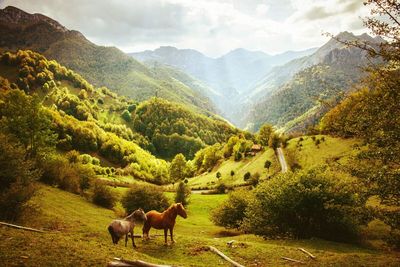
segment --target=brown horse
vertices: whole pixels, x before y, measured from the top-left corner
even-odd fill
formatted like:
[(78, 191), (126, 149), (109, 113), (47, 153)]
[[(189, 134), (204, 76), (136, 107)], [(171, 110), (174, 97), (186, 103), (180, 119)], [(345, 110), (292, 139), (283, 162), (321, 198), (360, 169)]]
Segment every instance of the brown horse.
[(136, 246), (134, 240), (134, 235), (133, 231), (135, 224), (137, 220), (145, 221), (148, 219), (147, 218), (143, 210), (141, 208), (137, 210), (136, 210), (131, 214), (123, 219), (117, 220), (112, 221), (108, 227), (108, 230), (112, 238), (113, 244), (117, 244), (121, 237), (125, 235), (125, 247), (127, 246), (128, 236), (129, 232), (131, 234), (132, 244), (135, 249)]
[(179, 215), (184, 218), (187, 218), (187, 214), (182, 204), (181, 203), (177, 203), (172, 205), (166, 210), (164, 212), (160, 213), (154, 210), (150, 211), (146, 213), (147, 219), (143, 227), (143, 238), (147, 237), (148, 240), (149, 236), (149, 232), (151, 227), (158, 229), (164, 229), (165, 245), (167, 245), (167, 240), (168, 228), (170, 232), (170, 237), (172, 242), (175, 243), (173, 236), (173, 230), (175, 222), (177, 215)]

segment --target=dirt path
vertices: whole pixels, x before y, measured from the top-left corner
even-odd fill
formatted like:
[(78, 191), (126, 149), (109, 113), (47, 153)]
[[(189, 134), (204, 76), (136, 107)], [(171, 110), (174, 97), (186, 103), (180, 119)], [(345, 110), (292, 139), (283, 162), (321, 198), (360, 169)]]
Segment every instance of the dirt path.
[(284, 173), (288, 171), (288, 167), (284, 156), (282, 148), (278, 147), (280, 148), (277, 148), (277, 153), (278, 157), (281, 167), (281, 172)]

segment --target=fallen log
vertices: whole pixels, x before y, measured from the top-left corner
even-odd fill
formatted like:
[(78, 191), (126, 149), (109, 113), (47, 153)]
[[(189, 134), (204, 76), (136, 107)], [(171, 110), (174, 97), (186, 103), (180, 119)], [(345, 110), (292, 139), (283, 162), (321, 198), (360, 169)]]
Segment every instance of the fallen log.
[(0, 225), (3, 225), (14, 228), (19, 229), (30, 231), (42, 233), (45, 233), (46, 231), (41, 230), (28, 227), (21, 226), (13, 224), (2, 222), (0, 222)]
[(215, 253), (224, 259), (229, 262), (233, 265), (237, 267), (244, 267), (244, 266), (234, 261), (228, 257), (220, 251), (214, 247), (212, 246), (207, 247), (213, 252)]
[(115, 261), (109, 262), (107, 266), (112, 267), (173, 267), (169, 265), (162, 265), (154, 264), (139, 260), (127, 260), (120, 258), (114, 258), (114, 260)]
[(302, 248), (298, 248), (298, 249), (309, 256), (310, 258), (315, 259), (316, 259), (316, 256), (315, 256), (306, 250)]
[(280, 258), (288, 261), (299, 263), (304, 264), (306, 263), (302, 261), (301, 261), (286, 257), (282, 257)]

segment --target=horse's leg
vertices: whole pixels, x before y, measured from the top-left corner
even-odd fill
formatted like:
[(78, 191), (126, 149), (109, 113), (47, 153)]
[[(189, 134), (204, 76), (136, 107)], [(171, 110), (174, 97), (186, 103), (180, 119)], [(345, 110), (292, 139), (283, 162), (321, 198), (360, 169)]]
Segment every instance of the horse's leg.
[(149, 240), (149, 233), (151, 226), (145, 223), (142, 229), (143, 240)]
[(125, 236), (125, 247), (127, 247), (128, 236), (128, 232)]
[(168, 230), (170, 230), (170, 234), (171, 242), (174, 243), (175, 243), (174, 239), (173, 238), (173, 227), (172, 227)]
[(164, 230), (165, 244), (166, 245), (168, 245), (167, 238), (168, 232), (168, 228), (165, 228)]
[(134, 240), (134, 237), (133, 228), (130, 233), (131, 233), (131, 236), (133, 248), (137, 248), (136, 247)]

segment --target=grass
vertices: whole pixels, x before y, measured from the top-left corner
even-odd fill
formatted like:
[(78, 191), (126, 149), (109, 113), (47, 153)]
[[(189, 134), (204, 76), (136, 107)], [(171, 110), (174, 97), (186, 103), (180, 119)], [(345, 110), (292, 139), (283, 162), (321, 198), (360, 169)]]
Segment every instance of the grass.
[[(268, 148), (267, 150), (260, 153), (253, 157), (248, 157), (240, 161), (235, 161), (231, 159), (224, 161), (219, 165), (217, 166), (211, 171), (189, 179), (189, 184), (192, 188), (207, 187), (212, 187), (220, 181), (225, 183), (228, 185), (239, 185), (245, 183), (243, 177), (246, 172), (253, 174), (257, 172), (261, 175), (261, 179), (265, 178), (279, 171), (280, 167), (279, 163), (276, 158), (273, 150)], [(269, 170), (263, 167), (266, 160), (270, 160), (272, 164)], [(216, 176), (217, 172), (221, 172), (221, 178), (217, 179)], [(231, 176), (231, 173), (232, 169), (235, 175)]]
[[(106, 228), (110, 221), (116, 217), (112, 211), (98, 207), (88, 202), (84, 198), (51, 187), (41, 186), (39, 193), (33, 200), (31, 205), (37, 207), (26, 214), (20, 224), (48, 230), (48, 233), (35, 233), (0, 226), (0, 261), (3, 266), (103, 266), (114, 257), (121, 257), (129, 259), (139, 259), (156, 263), (172, 264), (179, 266), (229, 266), (223, 260), (216, 255), (204, 249), (208, 245), (215, 246), (230, 257), (246, 266), (289, 266), (294, 265), (281, 259), (282, 255), (304, 261), (311, 266), (398, 266), (400, 253), (378, 251), (351, 245), (325, 241), (316, 239), (306, 240), (266, 240), (253, 235), (240, 234), (234, 231), (227, 231), (220, 227), (213, 225), (209, 219), (209, 211), (226, 199), (226, 195), (192, 195), (186, 220), (179, 217), (175, 228), (176, 244), (168, 246), (163, 246), (163, 238), (157, 237), (146, 242), (136, 239), (138, 248), (133, 250), (130, 243), (126, 249), (123, 244), (113, 245)], [(316, 261), (309, 259), (296, 248), (303, 247), (318, 257)], [(226, 241), (235, 240), (233, 248), (227, 248)], [(161, 231), (152, 229), (150, 234), (161, 234)], [(134, 233), (139, 233), (141, 227), (137, 226)], [(167, 195), (172, 198), (172, 192)]]
[[(346, 139), (333, 137), (325, 135), (316, 135), (314, 140), (320, 140), (320, 144), (316, 145), (312, 136), (306, 136), (295, 138), (290, 140), (285, 150), (285, 155), (289, 165), (292, 165), (294, 161), (297, 161), (303, 169), (308, 169), (319, 165), (336, 163), (341, 164), (345, 163), (350, 156), (354, 155), (356, 151), (356, 147), (360, 142), (354, 139)], [(303, 141), (299, 140), (303, 137)]]

